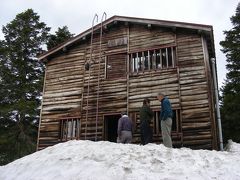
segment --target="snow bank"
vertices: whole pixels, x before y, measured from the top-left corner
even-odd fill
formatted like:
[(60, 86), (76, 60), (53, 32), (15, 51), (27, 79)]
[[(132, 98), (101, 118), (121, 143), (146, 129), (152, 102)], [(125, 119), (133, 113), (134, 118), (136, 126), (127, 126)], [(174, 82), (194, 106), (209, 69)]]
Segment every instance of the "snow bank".
[(98, 142), (84, 141), (69, 141), (69, 142), (58, 144), (22, 158), (11, 163), (5, 166), (0, 167), (0, 180), (48, 180), (52, 179), (63, 180), (73, 180), (77, 179), (90, 180), (147, 180), (166, 179), (170, 180), (181, 179), (192, 179), (196, 180), (209, 179), (229, 179), (234, 180), (240, 179), (240, 144), (232, 142), (229, 147), (229, 151), (222, 152), (202, 150), (192, 150), (187, 148), (175, 149), (171, 149), (167, 148), (162, 145), (150, 144), (144, 146), (129, 144), (128, 145), (111, 143), (102, 141)]

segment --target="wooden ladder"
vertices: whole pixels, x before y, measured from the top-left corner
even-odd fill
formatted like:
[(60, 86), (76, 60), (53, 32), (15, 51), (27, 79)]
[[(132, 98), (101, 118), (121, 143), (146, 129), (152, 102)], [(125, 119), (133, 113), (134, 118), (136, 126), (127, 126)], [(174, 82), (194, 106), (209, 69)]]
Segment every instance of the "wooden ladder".
[(101, 24), (100, 37), (99, 44), (100, 42), (99, 47), (99, 55), (98, 70), (98, 79), (97, 94), (97, 100), (96, 115), (96, 120), (95, 124), (96, 128), (95, 135), (95, 141), (97, 141), (98, 126), (98, 122), (99, 106), (99, 98), (100, 82), (100, 73), (102, 57), (102, 42), (103, 26), (103, 21), (105, 21), (107, 17), (107, 14), (104, 12), (101, 19)]
[(88, 81), (87, 97), (86, 113), (85, 129), (85, 141), (86, 139), (87, 132), (88, 124), (87, 126), (88, 120), (88, 107), (89, 95), (89, 91), (90, 77), (91, 71), (92, 55), (92, 49), (93, 41), (94, 25), (95, 20), (97, 24), (98, 20), (98, 16), (99, 15), (95, 14), (93, 19), (92, 22), (91, 37), (90, 52), (89, 66)]

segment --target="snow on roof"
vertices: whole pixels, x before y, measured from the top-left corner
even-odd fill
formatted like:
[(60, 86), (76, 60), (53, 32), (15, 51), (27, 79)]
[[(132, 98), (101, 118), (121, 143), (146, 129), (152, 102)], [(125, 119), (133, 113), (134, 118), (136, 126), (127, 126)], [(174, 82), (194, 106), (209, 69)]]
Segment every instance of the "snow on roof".
[(53, 146), (24, 157), (5, 166), (0, 167), (0, 180), (23, 180), (27, 179), (38, 180), (50, 180), (55, 179), (59, 180), (80, 179), (86, 180), (90, 179), (95, 180), (135, 180), (178, 179), (192, 179), (196, 180), (209, 179), (240, 179), (240, 144), (232, 142), (229, 147), (229, 151), (222, 152), (203, 150), (192, 150), (187, 148), (175, 149), (171, 149), (167, 148), (162, 145), (150, 144), (143, 146), (131, 144), (119, 144), (102, 141), (98, 142), (84, 141), (80, 141), (73, 140)]

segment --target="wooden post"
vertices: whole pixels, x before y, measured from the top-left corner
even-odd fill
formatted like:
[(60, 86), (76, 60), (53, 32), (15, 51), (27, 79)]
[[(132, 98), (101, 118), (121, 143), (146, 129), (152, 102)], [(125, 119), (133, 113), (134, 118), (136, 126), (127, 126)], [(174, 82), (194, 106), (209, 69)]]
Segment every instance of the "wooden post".
[(168, 48), (166, 48), (166, 64), (168, 69), (168, 63), (169, 65), (168, 60)]
[(153, 55), (154, 69), (156, 70), (157, 69), (156, 58), (156, 51), (155, 49)]
[(217, 137), (216, 128), (215, 117), (213, 105), (213, 95), (212, 88), (211, 88), (213, 85), (210, 77), (211, 77), (210, 69), (209, 58), (207, 50), (207, 45), (205, 41), (203, 36), (201, 36), (203, 52), (204, 56), (205, 71), (206, 79), (207, 77), (208, 91), (208, 97), (209, 104), (210, 116), (212, 123), (211, 128), (211, 132), (213, 137), (212, 146), (215, 148), (213, 149), (217, 149), (217, 141), (215, 140)]
[(43, 88), (42, 99), (41, 108), (39, 121), (38, 132), (37, 144), (36, 151), (38, 151), (39, 147), (38, 149), (39, 145), (39, 139), (40, 135), (41, 123), (42, 119), (43, 105), (44, 99), (45, 89), (46, 83), (47, 69), (47, 65), (45, 69), (44, 80)]
[(173, 53), (174, 49), (175, 48), (171, 47), (171, 51), (172, 61), (172, 67), (174, 68), (175, 67), (174, 58), (174, 51)]
[[(135, 69), (134, 64), (132, 53), (130, 56), (129, 62), (130, 61), (129, 73), (130, 73), (134, 72), (134, 67)], [(128, 54), (128, 56), (129, 56), (129, 55)], [(131, 71), (132, 72), (130, 72), (130, 71)]]
[(159, 126), (159, 112), (158, 111), (154, 112), (156, 113), (156, 130), (157, 130), (156, 134), (159, 134), (160, 133)]
[(132, 61), (132, 53), (131, 55), (131, 59), (129, 59), (129, 55), (130, 45), (129, 46), (130, 42), (129, 44), (130, 38), (130, 31), (129, 26), (128, 24), (127, 35), (128, 40), (127, 49), (127, 114), (129, 114), (129, 81), (130, 67), (130, 62), (128, 61)]
[(160, 60), (160, 69), (164, 68), (163, 67), (163, 65), (162, 62), (163, 64), (162, 57), (162, 50), (160, 48), (159, 52)]
[(136, 60), (137, 64), (136, 62), (137, 68), (137, 74), (138, 72), (139, 64), (139, 60), (138, 53), (136, 53)]
[(145, 69), (145, 60), (146, 60), (144, 55), (144, 51), (142, 51), (141, 64), (142, 62), (142, 70), (144, 73)]
[(148, 49), (148, 70), (151, 70), (150, 63), (150, 51)]

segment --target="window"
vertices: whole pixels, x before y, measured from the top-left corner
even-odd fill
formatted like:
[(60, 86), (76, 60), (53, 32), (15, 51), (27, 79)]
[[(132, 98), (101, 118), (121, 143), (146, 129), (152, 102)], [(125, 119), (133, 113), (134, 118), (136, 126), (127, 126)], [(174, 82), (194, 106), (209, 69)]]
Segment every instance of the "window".
[(80, 119), (78, 118), (68, 118), (66, 119), (61, 119), (60, 122), (60, 141), (65, 141), (73, 139), (78, 139), (79, 137), (80, 131), (79, 126), (80, 128)]
[(157, 49), (144, 51), (140, 52), (132, 53), (129, 55), (130, 63), (130, 68), (132, 73), (137, 72), (135, 73), (142, 72), (151, 70), (164, 69), (171, 68), (175, 67), (176, 52), (176, 48), (174, 47), (165, 47), (167, 48), (163, 48)]
[[(177, 110), (173, 110), (172, 126), (172, 132), (179, 132), (180, 128), (179, 129), (180, 125), (180, 111), (178, 108)], [(161, 125), (159, 117), (160, 119), (160, 111), (154, 111), (153, 124), (153, 133), (155, 134), (159, 134), (161, 131)]]
[(122, 78), (126, 77), (126, 69), (127, 55), (125, 54), (113, 54), (115, 55), (111, 55), (107, 56), (106, 63), (106, 78), (109, 79)]
[[(160, 111), (154, 111), (154, 116), (151, 122), (151, 126), (153, 130), (153, 134), (161, 134), (161, 123), (159, 119), (160, 119)], [(180, 121), (180, 111), (179, 109), (175, 109), (174, 111), (173, 109), (172, 127), (172, 132), (180, 132), (180, 126), (181, 128)], [(130, 118), (133, 122), (135, 128), (135, 132), (138, 133), (140, 133), (140, 119), (139, 112), (130, 112), (129, 115)]]

